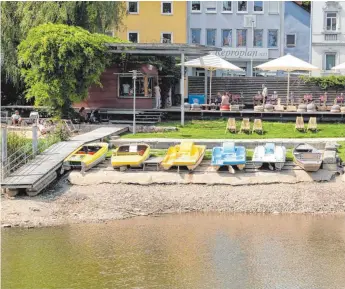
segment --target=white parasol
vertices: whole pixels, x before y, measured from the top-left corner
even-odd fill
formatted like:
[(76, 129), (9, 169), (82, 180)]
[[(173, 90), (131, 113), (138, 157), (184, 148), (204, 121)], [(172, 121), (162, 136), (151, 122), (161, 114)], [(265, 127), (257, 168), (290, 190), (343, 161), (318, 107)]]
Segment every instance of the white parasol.
[(286, 55), (281, 57), (270, 61), (260, 65), (259, 65), (255, 67), (262, 70), (271, 71), (279, 71), (277, 70), (289, 72), (288, 73), (288, 77), (287, 98), (287, 105), (289, 101), (290, 76), (290, 72), (293, 71), (308, 71), (319, 70), (319, 68), (311, 64), (293, 56), (289, 54)]
[[(209, 103), (211, 103), (212, 75), (212, 71), (219, 70), (244, 71), (242, 69), (223, 59), (215, 55), (211, 54), (210, 54), (206, 56), (205, 56), (185, 62), (184, 61), (184, 66), (188, 67), (192, 67), (203, 68), (207, 70), (211, 71), (210, 76), (210, 88), (209, 99)], [(182, 65), (182, 62), (181, 64), (178, 65)]]
[(336, 66), (332, 67), (332, 70), (345, 70), (345, 62)]

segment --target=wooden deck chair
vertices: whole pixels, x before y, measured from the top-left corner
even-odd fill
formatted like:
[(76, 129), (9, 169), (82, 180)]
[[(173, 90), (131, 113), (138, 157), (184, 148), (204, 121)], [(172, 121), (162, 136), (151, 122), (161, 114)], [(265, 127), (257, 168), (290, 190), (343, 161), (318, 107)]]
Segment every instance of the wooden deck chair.
[(227, 124), (226, 131), (224, 132), (229, 132), (227, 131), (234, 133), (236, 133), (236, 123), (235, 118), (229, 118)]
[(310, 117), (307, 128), (307, 130), (315, 131), (316, 133), (317, 129), (317, 122), (316, 117)]
[(260, 134), (263, 134), (263, 127), (262, 120), (260, 119), (255, 119), (254, 121), (252, 133), (255, 132), (259, 133), (260, 131)]
[(240, 133), (244, 131), (245, 132), (249, 132), (250, 134), (250, 122), (249, 118), (244, 118), (242, 121), (240, 131)]
[(304, 120), (302, 116), (298, 117), (296, 117), (295, 131), (296, 130), (300, 130), (298, 131), (302, 130), (305, 131)]

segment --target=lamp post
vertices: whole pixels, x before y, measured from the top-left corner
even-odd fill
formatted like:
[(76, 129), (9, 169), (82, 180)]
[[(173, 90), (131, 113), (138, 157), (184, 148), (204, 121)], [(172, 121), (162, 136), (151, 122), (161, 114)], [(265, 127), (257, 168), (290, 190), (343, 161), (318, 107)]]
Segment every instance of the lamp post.
[(132, 72), (133, 86), (133, 132), (131, 133), (135, 134), (136, 132), (136, 84), (137, 74), (137, 70), (134, 70), (130, 72)]
[[(252, 18), (251, 22), (252, 26), (252, 45), (254, 49), (254, 21)], [(253, 77), (253, 53), (251, 53), (251, 77)]]

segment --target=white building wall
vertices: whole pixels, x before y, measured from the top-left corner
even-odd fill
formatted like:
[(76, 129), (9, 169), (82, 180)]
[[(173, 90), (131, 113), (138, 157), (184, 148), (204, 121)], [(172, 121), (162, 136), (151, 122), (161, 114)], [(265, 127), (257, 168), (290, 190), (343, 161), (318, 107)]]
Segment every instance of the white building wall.
[[(312, 33), (312, 64), (322, 69), (313, 73), (314, 76), (326, 75), (337, 73), (345, 73), (344, 71), (340, 72), (335, 72), (326, 68), (326, 55), (329, 54), (335, 55), (335, 65), (345, 62), (345, 1), (312, 1), (311, 13)], [(327, 29), (327, 24), (326, 17), (327, 13), (336, 13), (336, 18), (337, 26), (335, 30), (331, 30)]]

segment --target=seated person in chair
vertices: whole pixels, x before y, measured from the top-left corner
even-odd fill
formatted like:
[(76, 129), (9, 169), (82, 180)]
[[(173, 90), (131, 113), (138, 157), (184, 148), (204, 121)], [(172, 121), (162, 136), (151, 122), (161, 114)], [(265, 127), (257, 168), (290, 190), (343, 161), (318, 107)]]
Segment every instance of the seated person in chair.
[(263, 97), (260, 91), (259, 90), (255, 96), (254, 95), (253, 102), (253, 106), (261, 105), (262, 103)]
[(222, 96), (221, 106), (229, 105), (229, 96), (227, 92), (224, 92), (224, 94)]

